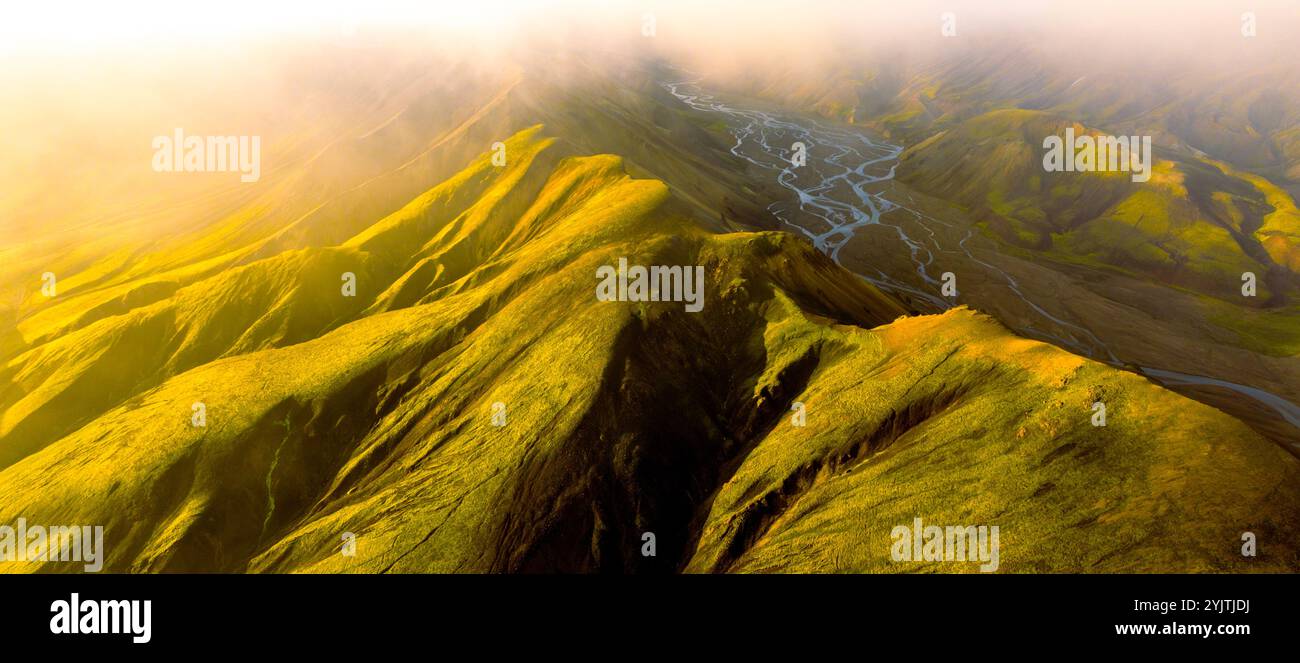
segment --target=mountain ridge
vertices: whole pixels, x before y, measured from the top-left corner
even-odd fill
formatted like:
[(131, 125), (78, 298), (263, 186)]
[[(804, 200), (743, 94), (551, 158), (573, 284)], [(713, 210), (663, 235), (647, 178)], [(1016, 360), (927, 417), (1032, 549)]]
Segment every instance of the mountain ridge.
[[(774, 232), (719, 233), (680, 211), (670, 186), (629, 176), (618, 156), (571, 156), (533, 126), (506, 140), (507, 166), (498, 169), (482, 154), (464, 170), (336, 247), (296, 249), (246, 265), (290, 264), (281, 281), (214, 282), (214, 294), (238, 300), (256, 283), (268, 291), (232, 329), (250, 337), (192, 360), (197, 364), (139, 386), (83, 423), (0, 467), (1, 518), (105, 524), (109, 571), (244, 571), (287, 572), (923, 570), (890, 561), (888, 531), (904, 507), (935, 521), (1002, 523), (1006, 571), (1142, 570), (1166, 564), (1192, 571), (1295, 569), (1299, 462), (1228, 416), (1129, 374), (1011, 334), (989, 317), (964, 309), (910, 319), (898, 303), (793, 235)], [(641, 264), (702, 265), (707, 279), (704, 310), (692, 315), (673, 302), (598, 302), (594, 296), (597, 269), (622, 257)], [(138, 360), (138, 349), (103, 347), (98, 325), (134, 318), (124, 313), (85, 327), (78, 342), (93, 367)], [(1271, 542), (1253, 562), (1240, 557), (1233, 541), (1250, 526)], [(6, 401), (4, 449), (13, 452), (18, 411)], [(339, 274), (350, 265), (358, 278), (355, 302), (341, 296)], [(1106, 428), (1089, 423), (1098, 398), (1111, 409)], [(1193, 527), (1221, 544), (1178, 545)], [(646, 531), (657, 534), (658, 555), (640, 555)], [(347, 533), (357, 536), (356, 557), (338, 554)], [(206, 406), (206, 427), (191, 425), (194, 402)], [(789, 419), (797, 401), (808, 407), (805, 427)], [(505, 426), (493, 426), (494, 404), (504, 405)], [(12, 360), (9, 371), (32, 371), (23, 360)], [(16, 570), (60, 570), (31, 563)]]

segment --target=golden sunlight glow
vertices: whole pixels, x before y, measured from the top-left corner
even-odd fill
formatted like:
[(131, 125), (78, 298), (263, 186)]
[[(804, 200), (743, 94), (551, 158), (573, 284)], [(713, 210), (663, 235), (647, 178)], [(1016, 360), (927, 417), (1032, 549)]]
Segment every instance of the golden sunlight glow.
[(125, 0), (109, 3), (92, 0), (51, 0), (39, 3), (13, 3), (0, 10), (0, 48), (19, 49), (31, 48), (51, 50), (144, 40), (168, 41), (245, 34), (299, 32), (308, 34), (335, 31), (345, 34), (370, 27), (426, 27), (451, 30), (471, 30), (489, 28), (495, 23), (554, 4), (539, 0), (475, 0), (471, 2), (445, 2), (413, 0), (317, 0), (310, 2), (268, 2), (264, 0), (230, 0), (184, 3), (167, 0)]

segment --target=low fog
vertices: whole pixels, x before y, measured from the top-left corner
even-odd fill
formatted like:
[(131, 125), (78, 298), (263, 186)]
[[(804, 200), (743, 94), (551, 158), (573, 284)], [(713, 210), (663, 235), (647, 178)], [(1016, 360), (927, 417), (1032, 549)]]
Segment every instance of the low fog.
[[(721, 86), (731, 77), (752, 88), (768, 80), (816, 81), (834, 70), (842, 78), (887, 68), (900, 77), (923, 75), (929, 62), (1011, 51), (1026, 62), (1049, 62), (1077, 76), (1113, 73), (1141, 84), (1176, 78), (1198, 80), (1198, 73), (1251, 76), (1264, 71), (1285, 81), (1300, 63), (1293, 46), (1299, 25), (1293, 3), (1192, 0), (1039, 2), (1031, 0), (914, 2), (826, 0), (722, 0), (602, 1), (477, 0), (463, 3), (400, 1), (277, 3), (253, 0), (176, 4), (160, 0), (92, 1), (51, 0), (8, 7), (0, 31), (0, 176), (11, 184), (0, 190), (0, 229), (33, 228), (94, 212), (102, 215), (190, 195), (183, 181), (179, 191), (141, 190), (132, 179), (148, 171), (134, 149), (178, 125), (210, 131), (274, 135), (326, 116), (340, 99), (383, 99), (388, 86), (416, 75), (437, 79), (446, 72), (492, 82), (521, 70), (550, 68), (560, 53), (612, 66), (640, 59), (665, 60), (708, 74)], [(1248, 22), (1256, 36), (1242, 36)]]

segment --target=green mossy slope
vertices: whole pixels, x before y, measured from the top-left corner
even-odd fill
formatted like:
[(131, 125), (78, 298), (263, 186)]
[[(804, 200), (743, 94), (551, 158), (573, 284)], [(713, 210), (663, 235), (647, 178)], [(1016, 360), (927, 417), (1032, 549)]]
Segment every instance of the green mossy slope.
[[(73, 344), (34, 350), (5, 369), (36, 385), (4, 408), (6, 451), (25, 433), (38, 439), (0, 468), (0, 521), (103, 524), (111, 571), (418, 572), (904, 571), (969, 569), (900, 565), (889, 562), (889, 528), (917, 517), (939, 524), (1000, 525), (1003, 571), (1297, 570), (1298, 461), (1233, 419), (1137, 377), (1013, 335), (987, 317), (960, 308), (940, 316), (904, 318), (901, 306), (786, 233), (712, 234), (672, 211), (667, 186), (627, 176), (617, 156), (561, 158), (535, 128), (507, 143), (520, 160), (498, 170), (482, 161), (337, 247), (280, 254), (176, 291), (145, 310), (96, 322)], [(681, 302), (602, 302), (595, 299), (596, 270), (623, 258), (640, 265), (701, 265), (706, 275), (703, 311), (689, 314)], [(102, 391), (89, 420), (44, 441), (40, 414), (90, 401)], [(1268, 542), (1255, 560), (1238, 555), (1239, 533), (1249, 529)], [(339, 271), (359, 276), (355, 303), (339, 295)], [(1106, 428), (1091, 426), (1093, 401), (1110, 409)], [(69, 565), (6, 564), (2, 570), (68, 570)], [(658, 555), (640, 555), (644, 532), (656, 533)], [(193, 403), (206, 405), (207, 427), (191, 426)], [(793, 404), (806, 404), (807, 426), (791, 425)], [(356, 556), (339, 554), (345, 534), (356, 535)], [(189, 339), (143, 352), (156, 337)], [(492, 425), (497, 402), (505, 407), (506, 425)], [(120, 383), (102, 382), (137, 364)]]

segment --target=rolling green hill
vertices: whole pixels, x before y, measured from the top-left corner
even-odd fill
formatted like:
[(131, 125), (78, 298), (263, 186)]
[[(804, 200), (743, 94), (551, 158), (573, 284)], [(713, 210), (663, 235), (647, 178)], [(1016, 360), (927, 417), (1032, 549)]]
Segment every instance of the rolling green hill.
[[(103, 524), (110, 571), (403, 572), (970, 571), (975, 565), (891, 562), (889, 530), (918, 516), (936, 524), (1000, 526), (1002, 571), (1294, 571), (1300, 568), (1300, 462), (1229, 416), (1129, 374), (1014, 335), (989, 317), (961, 308), (936, 316), (907, 317), (899, 304), (790, 234), (769, 232), (719, 233), (664, 181), (629, 176), (619, 156), (576, 156), (572, 145), (535, 126), (506, 141), (507, 165), (496, 167), (486, 154), (392, 213), (375, 217), (335, 243), (285, 242), (234, 269), (200, 270), (186, 283), (129, 286), (116, 308), (53, 316), (4, 367), (0, 425), (0, 521)], [(702, 265), (706, 276), (703, 311), (689, 314), (680, 302), (601, 302), (594, 296), (597, 269), (625, 257), (635, 265)], [(1262, 540), (1258, 559), (1239, 555), (1245, 530)], [(1107, 426), (1091, 425), (1096, 401), (1108, 407)], [(67, 566), (5, 564), (3, 570), (64, 570)], [(344, 271), (356, 275), (355, 298), (340, 290)], [(192, 405), (206, 407), (206, 426), (192, 426)], [(348, 533), (356, 535), (356, 556), (339, 554)], [(655, 534), (657, 555), (642, 556), (647, 532)], [(790, 419), (797, 402), (807, 408), (803, 427)]]
[(1003, 241), (1095, 266), (1131, 271), (1162, 282), (1238, 300), (1242, 273), (1249, 271), (1261, 276), (1260, 299), (1268, 301), (1274, 290), (1287, 290), (1295, 283), (1294, 257), (1297, 225), (1294, 202), (1287, 193), (1261, 177), (1242, 174), (1219, 162), (1174, 158), (1156, 151), (1149, 181), (1135, 183), (1127, 172), (1046, 172), (1043, 166), (1043, 139), (1073, 129), (1076, 135), (1103, 133), (1042, 111), (1007, 109), (986, 113), (955, 125), (908, 149), (900, 160), (898, 178), (909, 186), (961, 205)]

